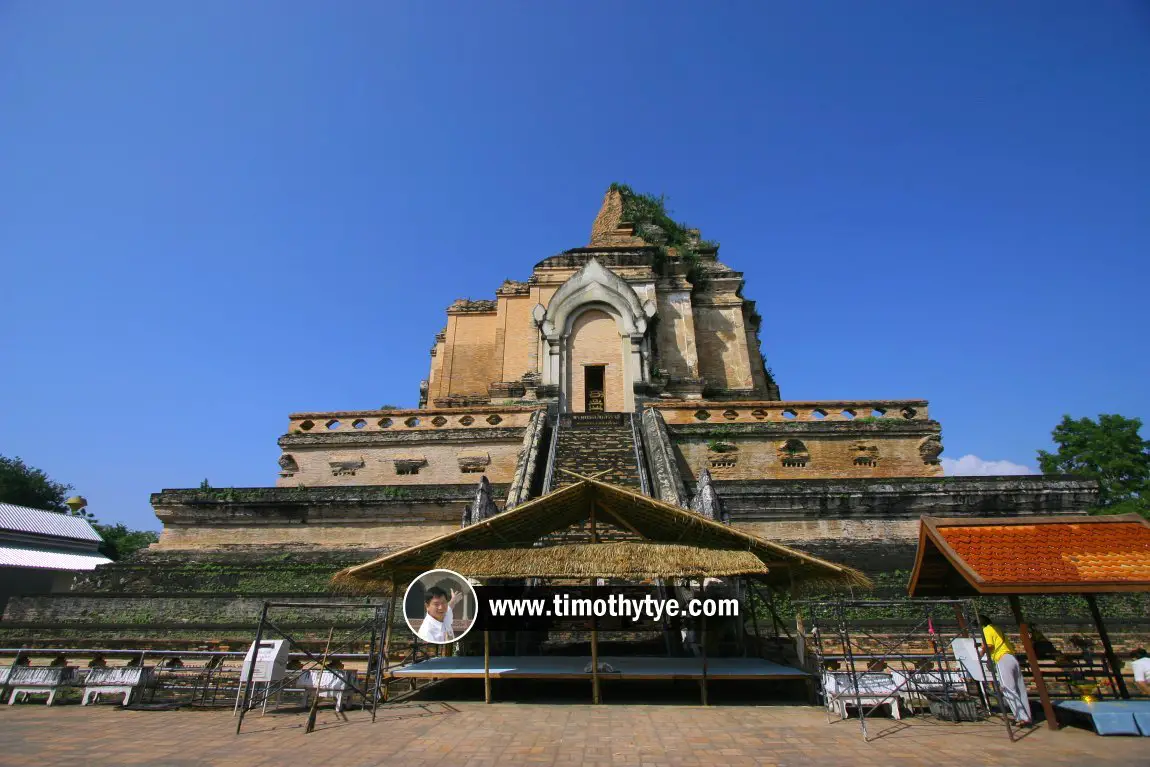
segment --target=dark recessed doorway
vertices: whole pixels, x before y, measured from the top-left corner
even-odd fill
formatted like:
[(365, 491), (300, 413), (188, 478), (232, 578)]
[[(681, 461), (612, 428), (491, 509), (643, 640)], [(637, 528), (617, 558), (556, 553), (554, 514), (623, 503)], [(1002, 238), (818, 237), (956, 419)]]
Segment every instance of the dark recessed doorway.
[(603, 412), (605, 408), (605, 392), (604, 388), (605, 376), (605, 365), (595, 365), (593, 366), (585, 366), (585, 412)]

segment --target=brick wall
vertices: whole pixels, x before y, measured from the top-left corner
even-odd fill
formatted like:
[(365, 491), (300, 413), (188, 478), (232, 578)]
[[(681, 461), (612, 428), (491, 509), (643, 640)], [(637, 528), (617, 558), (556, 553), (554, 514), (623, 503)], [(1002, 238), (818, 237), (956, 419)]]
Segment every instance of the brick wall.
[(525, 373), (539, 370), (538, 361), (539, 333), (534, 323), (531, 312), (536, 302), (529, 296), (518, 296), (500, 299), (500, 312), (503, 319), (502, 331), (503, 338), (502, 368), (499, 381), (519, 381)]
[(695, 302), (694, 313), (695, 339), (699, 361), (699, 373), (706, 381), (708, 386), (733, 389), (749, 389), (754, 385), (747, 346), (747, 335), (743, 323), (741, 298), (736, 306), (700, 305), (699, 301)]
[(419, 521), (420, 509), (412, 509), (413, 519), (407, 522), (381, 522), (373, 523), (368, 521), (295, 524), (289, 522), (241, 525), (166, 526), (156, 547), (160, 550), (219, 549), (234, 546), (263, 545), (276, 552), (278, 547), (335, 547), (339, 548), (360, 547), (367, 548), (406, 547), (459, 529), (463, 504), (451, 511), (455, 521)]
[[(461, 456), (486, 455), (491, 459), (485, 471), (490, 482), (509, 483), (514, 477), (518, 451), (521, 446), (521, 434), (509, 439), (500, 441), (478, 440), (471, 442), (439, 443), (413, 442), (408, 444), (384, 445), (293, 447), (290, 452), (300, 469), (290, 477), (281, 477), (276, 485), (281, 487), (306, 486), (407, 485), (455, 484), (478, 481), (479, 474), (461, 471), (459, 460)], [(427, 462), (418, 468), (418, 474), (398, 474), (395, 461), (401, 459), (423, 458)], [(354, 464), (361, 461), (365, 464), (352, 474), (333, 475), (332, 462)]]
[(571, 335), (571, 360), (569, 370), (571, 385), (570, 405), (573, 412), (583, 412), (585, 408), (585, 365), (605, 365), (606, 411), (621, 412), (624, 408), (623, 342), (616, 320), (605, 312), (598, 310), (588, 310), (579, 315), (573, 324)]
[[(781, 436), (776, 438), (739, 436), (718, 440), (737, 448), (729, 452), (719, 453), (708, 448), (708, 443), (718, 441), (702, 436), (679, 437), (675, 439), (681, 473), (696, 478), (703, 468), (708, 468), (715, 479), (819, 478), (874, 477), (909, 477), (942, 476), (941, 465), (924, 463), (918, 448), (922, 435), (913, 436), (866, 434), (857, 436), (818, 436), (797, 435), (806, 448), (810, 458), (804, 467), (783, 466), (780, 450), (789, 437)], [(859, 464), (854, 461), (860, 456), (873, 457), (873, 463)]]
[(657, 342), (659, 358), (658, 364), (664, 377), (698, 377), (699, 363), (696, 350), (695, 329), (689, 289), (679, 290), (672, 290), (668, 289), (657, 294), (658, 321), (657, 326)]
[(447, 355), (449, 362), (444, 369), (445, 376), (440, 384), (440, 391), (445, 393), (445, 397), (471, 394), (487, 395), (489, 383), (501, 380), (502, 355), (496, 355), (497, 342), (496, 332), (500, 324), (500, 319), (496, 312), (452, 315), (448, 337), (452, 348)]

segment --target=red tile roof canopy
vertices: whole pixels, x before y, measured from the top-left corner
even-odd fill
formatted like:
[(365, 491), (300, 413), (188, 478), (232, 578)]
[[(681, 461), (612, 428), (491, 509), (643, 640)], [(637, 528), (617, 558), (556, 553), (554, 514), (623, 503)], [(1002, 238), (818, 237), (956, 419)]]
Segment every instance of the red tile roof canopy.
[(908, 588), (910, 596), (966, 596), (982, 594), (1077, 593), (1150, 591), (1150, 523), (1136, 514), (1105, 516), (1067, 516), (1000, 519), (990, 518), (939, 518), (922, 516), (917, 558)]

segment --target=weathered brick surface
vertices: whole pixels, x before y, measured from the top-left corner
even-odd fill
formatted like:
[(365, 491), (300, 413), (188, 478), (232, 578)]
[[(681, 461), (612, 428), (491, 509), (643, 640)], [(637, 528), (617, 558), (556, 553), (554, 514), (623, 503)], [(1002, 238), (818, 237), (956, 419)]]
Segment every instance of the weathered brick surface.
[(592, 365), (605, 365), (604, 382), (607, 411), (620, 412), (624, 410), (623, 342), (616, 321), (604, 311), (590, 310), (578, 316), (572, 328), (572, 350), (569, 374), (571, 383), (570, 407), (573, 412), (583, 412), (585, 408), (585, 367)]
[(496, 355), (496, 331), (501, 325), (497, 312), (454, 315), (449, 325), (448, 342), (453, 347), (449, 357), (449, 364), (445, 364), (444, 375), (440, 381), (440, 396), (464, 395), (469, 394), (486, 395), (490, 383), (502, 380), (502, 358)]
[(364, 521), (348, 524), (336, 522), (306, 524), (255, 524), (195, 527), (183, 526), (166, 526), (157, 545), (166, 549), (218, 549), (231, 545), (262, 545), (274, 550), (295, 547), (343, 547), (360, 546), (366, 548), (412, 545), (458, 529), (463, 505), (450, 511), (451, 521), (436, 521), (417, 518), (434, 513), (438, 516), (442, 509), (438, 508), (428, 509), (413, 507), (410, 513), (416, 518), (409, 522)]
[(717, 490), (734, 525), (765, 538), (874, 573), (912, 567), (918, 539), (920, 516), (998, 516), (1083, 514), (1097, 502), (1097, 483), (1072, 477), (1022, 476), (1018, 477), (964, 477), (868, 479), (835, 479), (715, 481)]
[(689, 286), (675, 290), (669, 285), (658, 293), (657, 300), (659, 321), (657, 325), (660, 374), (664, 377), (699, 377), (698, 353), (696, 347), (695, 326)]
[(539, 335), (530, 311), (538, 301), (532, 295), (508, 297), (501, 312), (503, 340), (502, 367), (499, 381), (520, 381), (525, 373), (535, 373), (539, 368)]
[[(674, 389), (676, 378), (702, 383), (718, 391), (744, 391), (753, 396), (777, 399), (777, 388), (767, 381), (758, 347), (757, 327), (748, 327), (746, 320), (754, 305), (740, 296), (743, 276), (720, 263), (712, 250), (703, 255), (705, 279), (695, 286), (687, 279), (688, 269), (675, 250), (668, 254), (637, 237), (630, 224), (621, 220), (622, 203), (618, 192), (608, 192), (593, 228), (591, 247), (573, 249), (539, 262), (526, 282), (505, 282), (493, 300), (458, 299), (448, 310), (448, 321), (431, 361), (429, 399), (432, 403), (450, 397), (485, 396), (493, 384), (518, 381), (526, 374), (543, 374), (546, 357), (532, 312), (536, 305), (548, 306), (556, 290), (593, 258), (627, 282), (641, 303), (654, 302), (657, 330), (647, 342), (651, 352), (647, 373), (656, 373)], [(571, 363), (577, 372), (588, 356), (601, 358), (598, 332), (575, 339)], [(612, 363), (621, 355), (611, 348), (607, 359)], [(580, 389), (582, 384), (575, 375), (568, 385)], [(571, 401), (581, 403), (575, 391)]]
[[(778, 479), (942, 476), (940, 464), (925, 464), (919, 452), (919, 445), (925, 434), (905, 436), (888, 434), (862, 435), (822, 435), (814, 436), (784, 433), (774, 437), (738, 436), (718, 440), (701, 436), (677, 436), (675, 441), (680, 457), (681, 472), (697, 477), (703, 468), (708, 468), (716, 479)], [(784, 450), (787, 439), (800, 438), (810, 458), (803, 466), (788, 466), (783, 463), (788, 454)], [(727, 452), (717, 452), (708, 445), (725, 442), (735, 448)], [(859, 455), (874, 457), (871, 463), (855, 463)]]
[(596, 414), (564, 416), (561, 420), (556, 448), (556, 462), (555, 487), (566, 485), (577, 480), (559, 470), (564, 469), (590, 476), (605, 472), (597, 479), (637, 489), (641, 484), (629, 414), (619, 413)]
[(751, 389), (755, 385), (751, 373), (746, 330), (743, 324), (742, 299), (736, 299), (738, 305), (701, 305), (696, 301), (694, 311), (695, 336), (699, 362), (699, 372), (709, 386), (733, 389)]
[[(499, 441), (489, 440), (464, 441), (451, 443), (419, 443), (371, 446), (323, 447), (298, 447), (290, 451), (300, 469), (289, 477), (281, 477), (277, 484), (282, 487), (305, 486), (355, 486), (369, 484), (404, 486), (417, 485), (459, 484), (478, 480), (478, 473), (462, 471), (461, 460), (471, 456), (486, 456), (489, 462), (484, 471), (490, 482), (509, 483), (515, 473), (517, 453), (522, 439), (521, 433)], [(422, 459), (417, 474), (401, 473), (395, 463)], [(341, 472), (332, 465), (356, 465), (362, 463), (361, 468)]]
[[(284, 552), (313, 549), (384, 548), (414, 544), (459, 527), (463, 509), (474, 495), (474, 483), (425, 487), (374, 486), (306, 488), (230, 488), (206, 490), (167, 490), (152, 496), (152, 504), (165, 527), (156, 550), (195, 549), (218, 549), (263, 546), (269, 557)], [(493, 485), (497, 498), (505, 498), (507, 484)]]

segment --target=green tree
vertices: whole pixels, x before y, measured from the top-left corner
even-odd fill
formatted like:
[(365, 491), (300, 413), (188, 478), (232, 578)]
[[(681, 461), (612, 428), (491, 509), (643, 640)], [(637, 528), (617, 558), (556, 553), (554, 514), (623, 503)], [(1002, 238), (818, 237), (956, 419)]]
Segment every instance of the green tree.
[[(22, 506), (66, 514), (73, 514), (64, 502), (73, 490), (73, 486), (53, 481), (44, 471), (26, 465), (19, 457), (11, 458), (0, 456), (0, 501)], [(95, 515), (84, 509), (80, 509), (74, 514), (90, 521), (104, 540), (100, 547), (101, 552), (113, 560), (121, 559), (159, 540), (156, 532), (144, 530), (131, 530), (125, 524), (103, 525), (98, 523)]]
[(0, 456), (0, 501), (22, 506), (68, 514), (69, 510), (64, 502), (73, 489), (71, 485), (54, 482), (44, 471), (26, 465), (19, 457), (11, 458)]
[(1052, 440), (1058, 447), (1057, 452), (1038, 451), (1039, 466), (1045, 474), (1072, 474), (1098, 479), (1100, 486), (1098, 513), (1121, 513), (1134, 511), (1150, 517), (1150, 442), (1140, 437), (1141, 420), (1114, 414), (1101, 414), (1096, 421), (1089, 418), (1074, 420), (1066, 414), (1052, 432)]
[(158, 541), (159, 536), (156, 532), (148, 530), (132, 530), (122, 523), (113, 525), (94, 525), (104, 541), (99, 550), (106, 556), (115, 561), (121, 560)]

